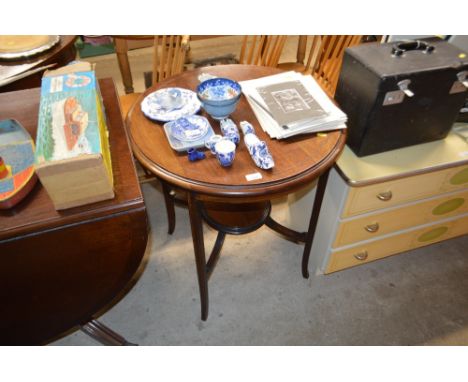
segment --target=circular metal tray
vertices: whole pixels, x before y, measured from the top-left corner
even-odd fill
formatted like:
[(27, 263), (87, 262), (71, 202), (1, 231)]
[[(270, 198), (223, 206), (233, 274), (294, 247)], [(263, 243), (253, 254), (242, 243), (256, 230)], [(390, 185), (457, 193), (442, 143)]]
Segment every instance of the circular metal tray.
[(23, 35), (12, 35), (8, 36), (0, 36), (0, 59), (18, 59), (32, 56), (50, 49), (60, 41), (60, 36), (56, 35), (33, 35), (29, 36)]

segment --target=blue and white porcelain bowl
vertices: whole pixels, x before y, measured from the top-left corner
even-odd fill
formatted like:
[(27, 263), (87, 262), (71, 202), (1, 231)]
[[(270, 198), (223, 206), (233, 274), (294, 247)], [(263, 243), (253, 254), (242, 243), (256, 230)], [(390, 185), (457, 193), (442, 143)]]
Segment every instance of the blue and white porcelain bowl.
[(226, 78), (214, 78), (203, 81), (197, 86), (197, 96), (206, 112), (213, 118), (219, 120), (226, 118), (235, 110), (240, 98), (242, 90), (240, 84), (233, 80)]

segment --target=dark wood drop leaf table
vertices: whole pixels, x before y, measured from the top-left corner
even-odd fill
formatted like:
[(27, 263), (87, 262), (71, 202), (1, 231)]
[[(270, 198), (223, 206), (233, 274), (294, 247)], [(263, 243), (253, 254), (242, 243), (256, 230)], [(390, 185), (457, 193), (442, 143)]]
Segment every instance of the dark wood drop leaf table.
[[(46, 343), (71, 330), (81, 328), (87, 333), (105, 344), (129, 344), (126, 340), (99, 322), (95, 318), (123, 296), (142, 259), (147, 243), (147, 218), (145, 206), (137, 178), (131, 151), (121, 116), (116, 90), (112, 79), (99, 80), (109, 133), (114, 179), (115, 198), (109, 200), (60, 211), (56, 211), (45, 190), (39, 181), (29, 195), (13, 208), (0, 211), (0, 344), (41, 344)], [(35, 88), (0, 94), (0, 119), (14, 118), (20, 122), (35, 140), (39, 104), (40, 88)]]
[[(330, 132), (325, 136), (310, 134), (286, 140), (272, 140), (263, 131), (243, 94), (232, 118), (237, 124), (244, 119), (252, 123), (259, 138), (266, 141), (275, 161), (275, 167), (270, 170), (262, 170), (256, 167), (242, 141), (237, 148), (233, 165), (226, 168), (220, 166), (215, 158), (208, 153), (206, 159), (190, 163), (186, 155), (176, 153), (169, 145), (161, 124), (145, 118), (138, 101), (129, 114), (126, 122), (135, 156), (145, 167), (159, 178), (166, 189), (181, 190), (187, 197), (201, 301), (201, 318), (206, 321), (208, 314), (208, 280), (217, 262), (226, 234), (242, 234), (254, 231), (264, 224), (293, 241), (305, 243), (302, 262), (303, 277), (308, 277), (308, 262), (314, 233), (327, 180), (328, 172), (342, 150), (345, 142), (346, 132), (342, 130)], [(319, 177), (317, 192), (308, 230), (304, 232), (296, 232), (274, 221), (270, 216), (271, 200), (296, 191), (312, 182)], [(226, 77), (239, 81), (253, 79), (282, 72), (274, 68), (246, 65), (226, 65), (208, 67), (186, 72), (166, 79), (146, 91), (139, 100), (158, 89), (169, 87), (180, 87), (195, 90), (201, 73), (208, 73), (221, 77)], [(202, 224), (203, 220), (219, 232), (208, 260), (206, 260)], [(167, 203), (168, 209), (169, 227), (173, 227), (175, 222), (173, 204)], [(209, 119), (216, 133), (220, 134), (219, 122), (211, 119), (202, 111)], [(261, 176), (249, 181), (245, 176), (258, 172)]]

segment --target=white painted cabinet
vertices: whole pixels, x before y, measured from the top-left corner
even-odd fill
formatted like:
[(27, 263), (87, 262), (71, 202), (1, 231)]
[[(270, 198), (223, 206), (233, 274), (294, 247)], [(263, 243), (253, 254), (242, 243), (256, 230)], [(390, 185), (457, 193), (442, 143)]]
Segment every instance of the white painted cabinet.
[[(365, 157), (359, 158), (347, 147), (330, 174), (311, 253), (309, 271), (318, 274), (330, 273), (430, 244), (468, 233), (468, 143), (459, 136), (451, 133), (446, 139)], [(315, 190), (292, 196), (289, 200), (289, 225), (296, 229), (305, 230)]]

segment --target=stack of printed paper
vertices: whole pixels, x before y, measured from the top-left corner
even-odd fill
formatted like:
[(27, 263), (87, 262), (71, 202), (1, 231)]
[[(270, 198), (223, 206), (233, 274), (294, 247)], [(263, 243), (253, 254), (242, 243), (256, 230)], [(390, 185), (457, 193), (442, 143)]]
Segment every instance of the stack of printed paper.
[(300, 134), (333, 130), (346, 128), (345, 124), (347, 117), (329, 98), (317, 83), (312, 76), (290, 71), (279, 74), (241, 82), (242, 89), (263, 129), (273, 138), (281, 139)]

